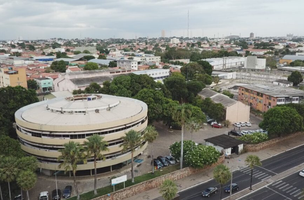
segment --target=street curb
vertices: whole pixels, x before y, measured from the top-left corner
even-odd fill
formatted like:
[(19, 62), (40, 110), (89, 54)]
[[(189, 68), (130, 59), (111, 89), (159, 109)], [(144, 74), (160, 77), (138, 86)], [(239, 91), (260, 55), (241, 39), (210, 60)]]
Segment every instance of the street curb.
[(214, 179), (211, 178), (203, 182), (198, 183), (187, 188), (185, 188), (179, 191), (180, 192), (182, 192), (189, 189), (193, 188), (197, 186), (205, 183)]

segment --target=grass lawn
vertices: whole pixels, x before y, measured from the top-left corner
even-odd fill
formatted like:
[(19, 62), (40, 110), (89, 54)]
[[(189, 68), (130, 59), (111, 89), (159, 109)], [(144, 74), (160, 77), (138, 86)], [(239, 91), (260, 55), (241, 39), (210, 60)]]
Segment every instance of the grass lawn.
[[(131, 180), (132, 179), (130, 179), (125, 182), (125, 186), (128, 187), (157, 177), (165, 174), (170, 173), (179, 169), (179, 164), (176, 165), (170, 166), (169, 166), (162, 169), (161, 171), (157, 170), (154, 174), (150, 173), (135, 177), (134, 182), (133, 184)], [(113, 192), (113, 186), (105, 186), (107, 187), (97, 189), (98, 194), (95, 197), (94, 192), (92, 187), (92, 191), (85, 193), (80, 195), (80, 199), (83, 200), (90, 200), (99, 196), (101, 196)], [(116, 185), (115, 186), (115, 191), (117, 191), (121, 189), (123, 189), (123, 183), (121, 183)], [(71, 200), (75, 200), (77, 199), (76, 195), (75, 197), (70, 198)], [(92, 176), (92, 181), (93, 183), (94, 179)]]

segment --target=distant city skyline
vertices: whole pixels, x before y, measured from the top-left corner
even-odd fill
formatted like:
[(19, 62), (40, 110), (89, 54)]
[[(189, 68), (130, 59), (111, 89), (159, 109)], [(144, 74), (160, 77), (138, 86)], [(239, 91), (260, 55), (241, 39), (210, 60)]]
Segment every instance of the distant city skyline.
[[(134, 0), (86, 0), (88, 1), (76, 0), (0, 0), (0, 27), (1, 31), (0, 40), (14, 40), (20, 37), (25, 40), (30, 40), (54, 38), (78, 38), (82, 39), (87, 37), (103, 39), (110, 38), (121, 38), (132, 39), (140, 37), (161, 37), (162, 30), (166, 37), (180, 36), (201, 37), (223, 37), (231, 35), (238, 35), (242, 37), (249, 37), (252, 31), (255, 37), (286, 36), (289, 32), (296, 36), (304, 36), (303, 30), (302, 9), (304, 5), (304, 1), (300, 0), (258, 0), (254, 1), (244, 0), (145, 0), (138, 1)], [(189, 12), (189, 34), (188, 31), (188, 10)]]

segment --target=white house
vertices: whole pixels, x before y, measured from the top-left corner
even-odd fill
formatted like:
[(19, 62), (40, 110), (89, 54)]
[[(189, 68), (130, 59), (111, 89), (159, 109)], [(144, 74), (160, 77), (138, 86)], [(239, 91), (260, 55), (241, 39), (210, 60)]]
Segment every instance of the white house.
[(169, 77), (170, 73), (170, 69), (150, 69), (152, 70), (148, 70), (136, 71), (132, 73), (139, 75), (146, 74), (151, 77), (156, 81), (164, 81), (162, 80), (168, 77)]
[(123, 59), (125, 60), (117, 60), (117, 67), (122, 68), (134, 70), (138, 70), (138, 61), (134, 60), (127, 60)]
[(240, 154), (243, 150), (243, 141), (239, 140), (236, 139), (227, 135), (223, 134), (223, 135), (216, 136), (214, 137), (205, 139), (206, 145), (207, 146), (211, 146), (221, 153), (222, 153), (226, 156), (229, 156), (234, 153), (236, 154)]

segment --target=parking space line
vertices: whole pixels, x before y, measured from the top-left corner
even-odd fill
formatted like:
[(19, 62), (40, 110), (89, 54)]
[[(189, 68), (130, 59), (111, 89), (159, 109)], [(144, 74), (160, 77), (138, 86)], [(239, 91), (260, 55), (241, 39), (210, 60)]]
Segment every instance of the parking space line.
[(302, 191), (301, 191), (296, 194), (292, 196), (296, 197), (302, 194)]

